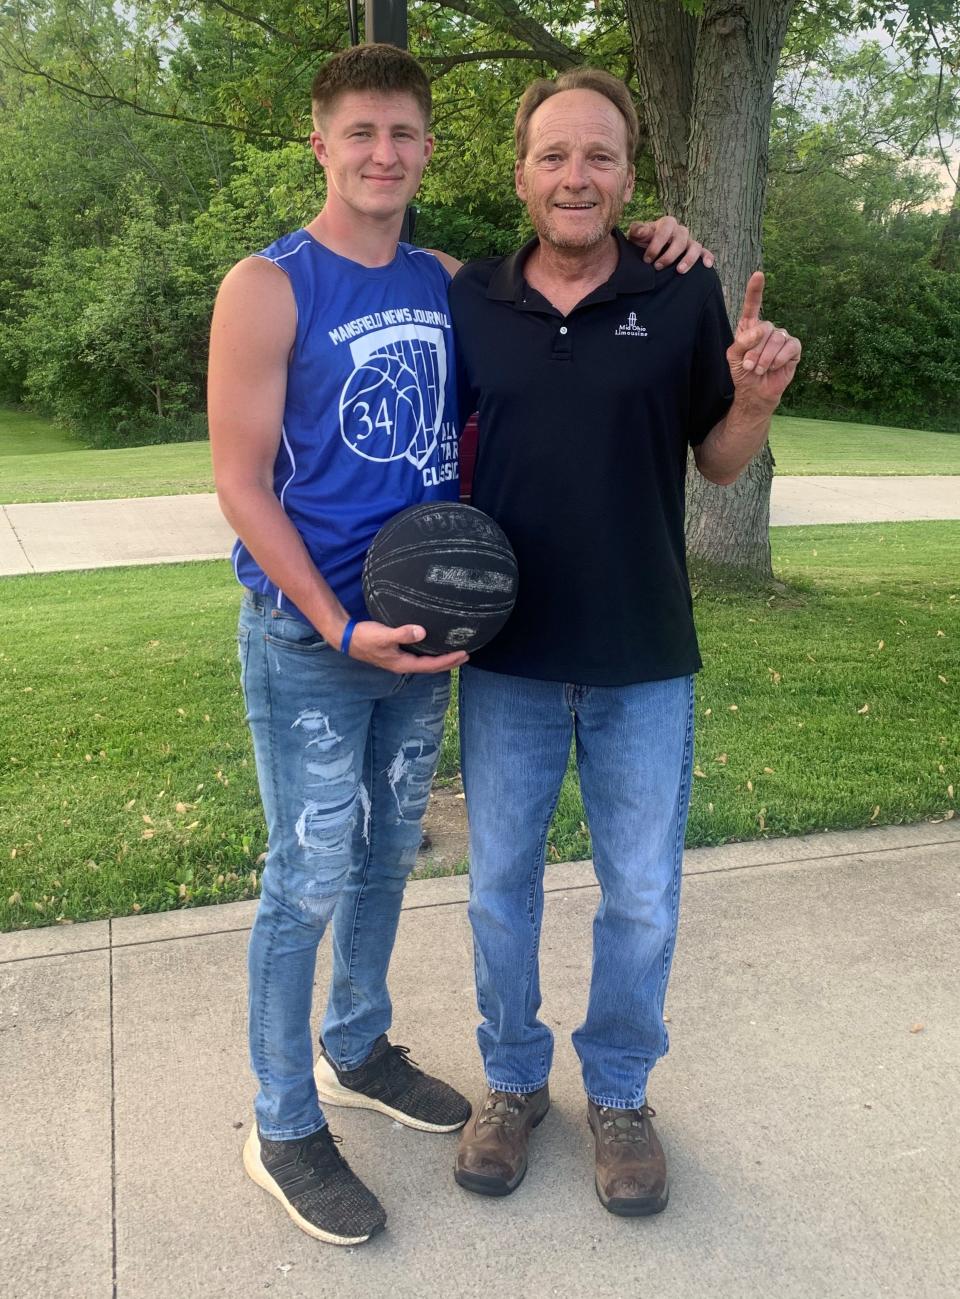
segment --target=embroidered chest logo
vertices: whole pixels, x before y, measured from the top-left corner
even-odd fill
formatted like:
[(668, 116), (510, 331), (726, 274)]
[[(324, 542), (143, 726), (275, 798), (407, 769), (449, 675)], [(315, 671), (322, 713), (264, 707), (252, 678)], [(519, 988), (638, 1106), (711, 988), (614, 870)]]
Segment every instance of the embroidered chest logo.
[(637, 317), (635, 312), (631, 311), (628, 316), (626, 323), (619, 325), (615, 331), (615, 336), (648, 337), (648, 332), (646, 327), (637, 323)]

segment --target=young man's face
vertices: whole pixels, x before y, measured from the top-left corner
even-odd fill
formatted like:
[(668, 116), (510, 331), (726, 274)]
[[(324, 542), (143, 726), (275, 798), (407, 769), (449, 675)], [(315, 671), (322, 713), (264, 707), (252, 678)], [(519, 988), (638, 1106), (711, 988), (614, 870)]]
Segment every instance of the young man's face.
[(312, 150), (327, 174), (328, 201), (341, 202), (356, 212), (377, 219), (390, 219), (403, 212), (418, 189), (424, 168), (433, 151), (433, 138), (428, 132), (421, 108), (411, 94), (351, 91), (339, 95), (318, 129), (310, 135)]
[(556, 93), (537, 108), (529, 121), (526, 158), (515, 165), (517, 195), (526, 203), (533, 224), (542, 242), (563, 249), (587, 249), (603, 241), (611, 233), (633, 191), (634, 169), (627, 155), (626, 123), (616, 106), (603, 95), (591, 90), (579, 89)]

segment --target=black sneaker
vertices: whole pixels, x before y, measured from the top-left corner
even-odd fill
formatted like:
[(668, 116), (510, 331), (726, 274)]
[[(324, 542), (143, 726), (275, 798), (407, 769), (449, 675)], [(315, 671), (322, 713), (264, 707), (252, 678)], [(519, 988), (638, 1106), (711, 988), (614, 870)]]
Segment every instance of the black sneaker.
[(280, 1202), (297, 1225), (314, 1238), (336, 1245), (359, 1245), (383, 1229), (386, 1219), (385, 1211), (375, 1196), (355, 1175), (337, 1148), (339, 1138), (334, 1137), (326, 1126), (304, 1139), (276, 1141), (260, 1137), (255, 1124), (243, 1149), (244, 1167), (251, 1178)]
[(367, 1060), (358, 1068), (348, 1071), (338, 1069), (326, 1052), (321, 1040), (315, 1074), (320, 1102), (376, 1110), (412, 1128), (432, 1132), (451, 1132), (463, 1127), (471, 1112), (470, 1103), (450, 1086), (416, 1068), (406, 1047), (390, 1044), (385, 1034), (377, 1040)]

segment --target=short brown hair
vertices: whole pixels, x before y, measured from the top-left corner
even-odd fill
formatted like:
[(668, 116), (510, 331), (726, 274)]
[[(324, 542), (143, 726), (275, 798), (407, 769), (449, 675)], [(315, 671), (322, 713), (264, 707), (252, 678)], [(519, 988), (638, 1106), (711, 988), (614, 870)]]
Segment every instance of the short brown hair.
[(422, 67), (410, 53), (383, 42), (355, 46), (339, 52), (328, 60), (317, 73), (313, 81), (311, 93), (314, 127), (319, 130), (321, 121), (341, 94), (353, 91), (369, 91), (381, 93), (408, 93), (415, 99), (423, 114), (425, 125), (429, 125), (432, 103), (430, 83)]
[(623, 81), (602, 70), (586, 67), (579, 67), (565, 70), (554, 80), (538, 79), (527, 88), (519, 103), (515, 119), (515, 142), (517, 159), (523, 162), (527, 152), (529, 123), (536, 109), (550, 97), (563, 91), (582, 89), (595, 91), (609, 99), (621, 113), (626, 127), (628, 160), (632, 164), (636, 153), (639, 134), (638, 117), (629, 91)]

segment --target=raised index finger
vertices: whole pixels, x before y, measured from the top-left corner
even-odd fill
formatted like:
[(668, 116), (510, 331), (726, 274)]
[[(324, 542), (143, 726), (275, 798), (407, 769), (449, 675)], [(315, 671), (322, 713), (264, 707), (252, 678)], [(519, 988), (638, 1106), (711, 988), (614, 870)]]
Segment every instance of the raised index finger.
[(752, 274), (748, 282), (741, 312), (741, 322), (754, 322), (759, 320), (762, 302), (765, 279), (763, 272), (757, 271)]

